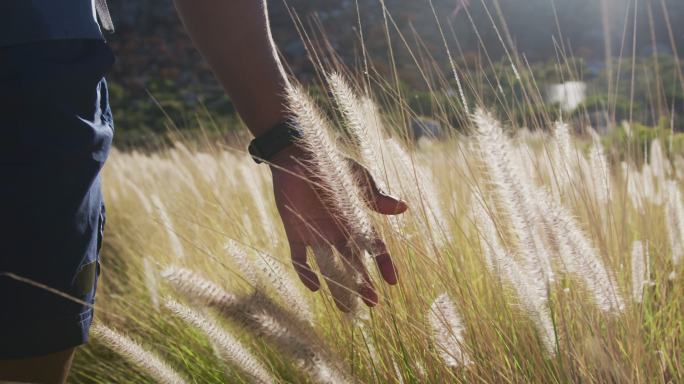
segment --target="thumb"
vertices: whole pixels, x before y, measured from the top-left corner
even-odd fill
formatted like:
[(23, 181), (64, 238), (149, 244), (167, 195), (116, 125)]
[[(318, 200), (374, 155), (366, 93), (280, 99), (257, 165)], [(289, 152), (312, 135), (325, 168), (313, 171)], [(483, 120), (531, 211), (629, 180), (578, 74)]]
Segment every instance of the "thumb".
[(372, 204), (370, 205), (373, 210), (379, 213), (387, 215), (397, 215), (405, 212), (408, 208), (407, 204), (402, 200), (396, 197), (386, 194), (378, 189), (374, 194)]
[(350, 158), (346, 158), (347, 165), (358, 183), (366, 203), (371, 209), (379, 213), (387, 215), (396, 215), (405, 212), (408, 208), (407, 204), (402, 200), (386, 193), (379, 188), (375, 180), (367, 168), (366, 168), (355, 160)]

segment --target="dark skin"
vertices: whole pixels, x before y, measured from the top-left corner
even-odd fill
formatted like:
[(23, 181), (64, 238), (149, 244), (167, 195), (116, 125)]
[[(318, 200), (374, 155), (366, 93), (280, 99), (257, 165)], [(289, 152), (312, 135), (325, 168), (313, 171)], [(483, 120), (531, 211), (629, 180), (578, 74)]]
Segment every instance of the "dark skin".
[(0, 360), (0, 383), (7, 381), (11, 382), (30, 383), (65, 383), (68, 375), (75, 351), (72, 347), (71, 349), (36, 357), (22, 359)]
[[(176, 6), (187, 31), (227, 92), (243, 120), (254, 135), (258, 136), (287, 118), (285, 94), (289, 83), (280, 63), (270, 34), (265, 2), (258, 0), (175, 0)], [(366, 304), (372, 306), (378, 302), (377, 294), (360, 260), (360, 251), (350, 246), (349, 229), (328, 211), (314, 183), (309, 182), (316, 177), (303, 167), (301, 159), (306, 155), (296, 147), (291, 147), (271, 158), (275, 200), (284, 225), (294, 266), (303, 284), (313, 291), (319, 290), (320, 281), (307, 264), (306, 247), (321, 245), (334, 246), (344, 257), (364, 278), (365, 283), (356, 288)], [(364, 183), (363, 187), (369, 204), (376, 212), (393, 215), (403, 213), (408, 208), (404, 202), (394, 197), (383, 194), (376, 188), (372, 188), (373, 183)], [(397, 284), (397, 274), (384, 242), (377, 236), (373, 240), (375, 259), (384, 280), (390, 284)], [(245, 22), (245, 15), (249, 15), (250, 23)]]
[[(273, 185), (276, 204), (285, 228), (293, 264), (303, 284), (312, 291), (317, 291), (320, 287), (320, 280), (307, 263), (306, 247), (333, 246), (343, 257), (363, 278), (363, 283), (356, 287), (348, 287), (356, 290), (368, 307), (378, 304), (378, 296), (366, 269), (361, 261), (362, 251), (350, 243), (348, 234), (352, 231), (326, 207), (325, 199), (321, 198), (320, 186), (309, 180), (314, 180), (301, 160), (304, 155), (298, 148), (291, 147), (276, 155), (272, 160)], [(361, 180), (361, 188), (366, 202), (370, 208), (379, 213), (387, 215), (397, 215), (408, 209), (406, 203), (381, 191), (364, 168), (354, 162), (352, 166), (357, 180)], [(378, 235), (372, 240), (373, 255), (381, 275), (388, 284), (393, 285), (398, 281), (397, 272), (386, 246)], [(340, 310), (348, 311), (337, 297), (333, 297)]]
[[(271, 38), (264, 0), (175, 0), (176, 8), (192, 40), (209, 64), (251, 132), (257, 136), (287, 118), (285, 94), (288, 82), (277, 55)], [(295, 269), (305, 286), (314, 291), (320, 289), (320, 280), (307, 264), (306, 247), (318, 245), (333, 246), (363, 277), (363, 282), (355, 289), (367, 305), (372, 306), (378, 303), (379, 299), (367, 272), (360, 261), (360, 251), (350, 244), (349, 229), (326, 209), (317, 185), (309, 181), (312, 174), (300, 164), (304, 153), (295, 147), (289, 147), (270, 159), (275, 200), (284, 225)], [(15, 360), (0, 360), (0, 382), (5, 381), (58, 384), (66, 382), (74, 352), (74, 348), (47, 355)], [(376, 188), (369, 178), (360, 177), (367, 204), (375, 211), (384, 214), (399, 214), (407, 209), (406, 204), (398, 199), (384, 194)], [(373, 251), (380, 273), (388, 284), (397, 284), (397, 272), (383, 241), (377, 235), (373, 242)], [(339, 309), (348, 310), (341, 306), (335, 297)]]

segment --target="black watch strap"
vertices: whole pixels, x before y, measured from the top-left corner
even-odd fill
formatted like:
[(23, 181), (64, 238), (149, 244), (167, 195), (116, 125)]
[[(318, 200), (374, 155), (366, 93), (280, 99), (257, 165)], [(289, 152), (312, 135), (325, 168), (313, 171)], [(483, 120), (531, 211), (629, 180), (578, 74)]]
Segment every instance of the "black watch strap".
[(248, 152), (256, 163), (261, 163), (270, 160), (271, 157), (292, 144), (301, 137), (300, 132), (294, 128), (292, 121), (286, 120), (276, 125), (263, 134), (251, 141), (248, 148)]

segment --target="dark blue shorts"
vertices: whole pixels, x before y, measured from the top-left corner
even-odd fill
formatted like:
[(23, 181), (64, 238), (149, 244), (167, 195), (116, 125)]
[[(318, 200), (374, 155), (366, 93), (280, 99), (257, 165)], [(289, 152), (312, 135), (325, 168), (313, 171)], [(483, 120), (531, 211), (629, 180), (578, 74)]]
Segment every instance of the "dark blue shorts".
[[(105, 213), (100, 184), (100, 171), (107, 157), (112, 140), (113, 126), (104, 74), (114, 62), (113, 54), (102, 40), (55, 40), (10, 47), (0, 47), (0, 359), (17, 358), (41, 355), (73, 347), (85, 343), (93, 314), (92, 306), (99, 270), (98, 256), (104, 228)], [(35, 285), (10, 277), (7, 272), (41, 285)], [(55, 290), (78, 300), (68, 299), (49, 290)]]

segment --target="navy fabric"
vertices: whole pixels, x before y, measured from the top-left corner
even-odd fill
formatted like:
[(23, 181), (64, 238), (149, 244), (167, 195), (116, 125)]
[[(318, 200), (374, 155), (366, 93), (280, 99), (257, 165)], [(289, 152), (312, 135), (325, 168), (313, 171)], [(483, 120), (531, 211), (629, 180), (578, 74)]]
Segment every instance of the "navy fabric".
[(95, 8), (92, 0), (1, 0), (0, 5), (0, 47), (54, 39), (102, 39), (103, 37), (95, 16)]
[[(105, 215), (100, 182), (100, 171), (107, 157), (113, 136), (113, 125), (104, 75), (114, 62), (113, 54), (102, 40), (56, 40), (9, 47), (0, 49), (0, 359), (42, 355), (85, 343), (92, 318), (96, 281), (99, 270), (98, 255), (104, 227)], [(47, 289), (12, 278), (2, 272), (9, 272), (82, 301), (68, 299)]]

